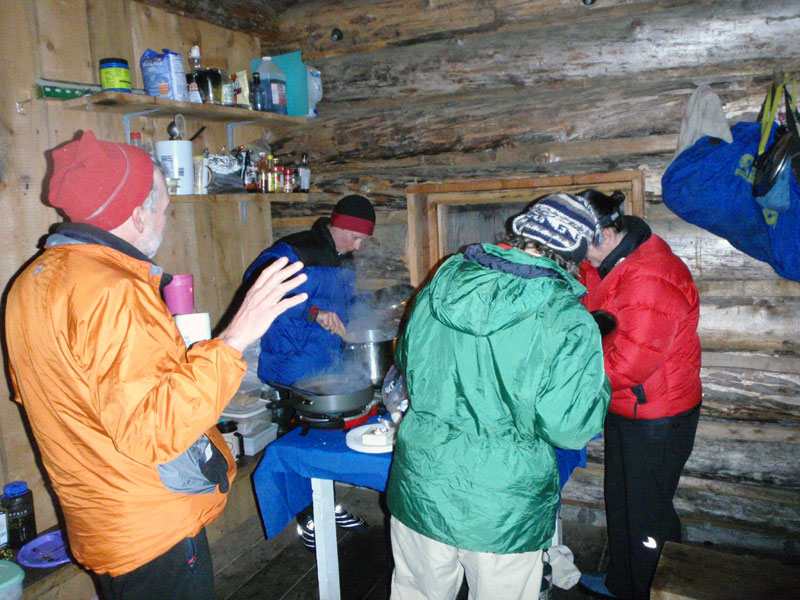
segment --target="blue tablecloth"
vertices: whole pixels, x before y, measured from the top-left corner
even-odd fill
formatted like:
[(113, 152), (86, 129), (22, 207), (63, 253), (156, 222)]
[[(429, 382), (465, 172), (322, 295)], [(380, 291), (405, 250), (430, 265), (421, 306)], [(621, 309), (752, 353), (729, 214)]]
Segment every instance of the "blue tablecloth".
[[(312, 429), (303, 437), (299, 428), (288, 433), (267, 446), (263, 457), (253, 475), (255, 491), (267, 535), (270, 538), (280, 533), (295, 516), (312, 502), (310, 478), (326, 479), (348, 483), (381, 491), (385, 490), (393, 453), (367, 454), (354, 451), (346, 446), (344, 431)], [(586, 465), (586, 448), (579, 450), (556, 450), (561, 487), (565, 484), (575, 467)]]

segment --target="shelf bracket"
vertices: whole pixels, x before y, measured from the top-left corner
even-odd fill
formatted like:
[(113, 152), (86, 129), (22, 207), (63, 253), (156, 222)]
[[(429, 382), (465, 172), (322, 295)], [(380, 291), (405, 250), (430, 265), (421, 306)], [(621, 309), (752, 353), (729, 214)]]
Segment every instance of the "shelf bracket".
[(152, 113), (161, 111), (162, 110), (157, 108), (144, 111), (126, 114), (123, 117), (123, 121), (125, 137), (126, 143), (130, 144), (130, 121), (132, 118)]
[(250, 120), (248, 121), (232, 122), (227, 124), (227, 146), (229, 151), (233, 151), (233, 130), (235, 127), (252, 124), (262, 122), (257, 120)]
[(241, 208), (242, 224), (243, 226), (247, 224), (247, 201), (242, 201), (241, 204)]

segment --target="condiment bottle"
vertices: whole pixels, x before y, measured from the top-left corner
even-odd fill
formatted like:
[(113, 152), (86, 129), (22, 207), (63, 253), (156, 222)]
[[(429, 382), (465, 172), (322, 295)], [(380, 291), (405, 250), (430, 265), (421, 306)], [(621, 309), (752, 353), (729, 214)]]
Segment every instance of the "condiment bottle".
[(283, 169), (279, 162), (279, 158), (274, 158), (273, 161), (273, 171), (272, 169), (274, 184), (274, 192), (281, 192), (283, 187)]
[(276, 184), (274, 166), (274, 158), (272, 154), (267, 154), (267, 187), (266, 192), (275, 192)]
[(32, 493), (25, 481), (15, 481), (5, 485), (3, 489), (2, 505), (6, 512), (8, 528), (8, 545), (14, 549), (18, 549), (28, 542), (36, 537), (36, 528), (34, 508)]
[(260, 159), (258, 165), (258, 185), (260, 193), (266, 193), (268, 190), (268, 184), (269, 176), (268, 161), (265, 153), (261, 152), (260, 155)]
[(310, 188), (311, 169), (308, 160), (307, 153), (303, 153), (302, 156), (301, 162), (297, 170), (299, 179), (299, 190), (302, 192), (308, 192)]

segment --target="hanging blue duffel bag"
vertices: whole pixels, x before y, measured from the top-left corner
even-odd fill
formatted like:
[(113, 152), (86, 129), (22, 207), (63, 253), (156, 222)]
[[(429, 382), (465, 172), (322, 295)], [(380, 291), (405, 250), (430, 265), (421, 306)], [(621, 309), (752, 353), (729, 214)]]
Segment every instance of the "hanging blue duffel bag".
[[(769, 263), (779, 275), (800, 282), (800, 188), (791, 168), (791, 161), (786, 163), (780, 177), (771, 177), (772, 187), (758, 198), (765, 203), (779, 198), (780, 212), (761, 206), (754, 195), (753, 183), (756, 178), (756, 163), (771, 163), (759, 157), (773, 147), (778, 127), (773, 123), (781, 90), (773, 86), (762, 109), (761, 123), (739, 122), (731, 130), (733, 140), (730, 144), (717, 138), (703, 137), (678, 155), (665, 172), (662, 179), (662, 193), (665, 204), (681, 218), (728, 240), (734, 247), (756, 259)], [(800, 167), (800, 155), (793, 166)], [(796, 130), (783, 135), (798, 135)]]

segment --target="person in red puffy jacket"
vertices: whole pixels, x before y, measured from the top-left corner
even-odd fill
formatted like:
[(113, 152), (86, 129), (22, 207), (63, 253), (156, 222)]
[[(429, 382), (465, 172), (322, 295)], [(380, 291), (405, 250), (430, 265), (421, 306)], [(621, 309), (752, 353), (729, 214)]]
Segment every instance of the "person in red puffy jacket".
[(619, 191), (609, 196), (591, 189), (578, 194), (590, 202), (598, 217), (602, 232), (590, 246), (581, 270), (581, 281), (589, 289), (583, 304), (594, 314), (603, 334), (604, 367), (612, 385), (612, 398), (604, 429), (605, 455), (604, 489), (610, 556), (607, 572), (581, 575), (581, 585), (591, 593), (638, 600), (649, 598), (649, 586), (665, 541), (680, 541), (680, 521), (672, 503), (682, 470), (692, 450), (699, 417), (702, 390), (700, 381), (701, 351), (698, 335), (699, 295), (688, 268), (663, 239), (653, 234), (643, 219), (622, 214), (623, 194)]

